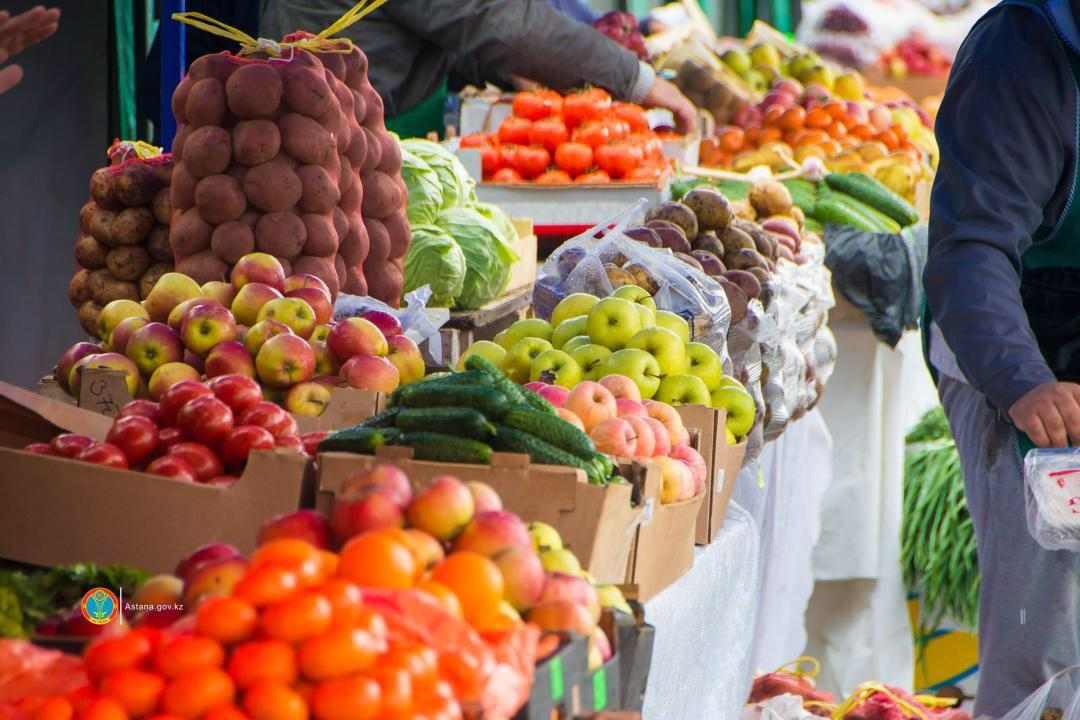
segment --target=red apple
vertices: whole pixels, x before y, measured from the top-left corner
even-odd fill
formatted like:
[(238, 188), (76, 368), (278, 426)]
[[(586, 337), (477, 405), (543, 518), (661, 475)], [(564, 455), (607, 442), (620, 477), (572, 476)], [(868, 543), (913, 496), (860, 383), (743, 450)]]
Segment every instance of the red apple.
[(313, 312), (316, 325), (327, 324), (332, 318), (333, 306), (328, 292), (314, 287), (307, 287), (286, 291), (285, 298), (299, 299), (305, 302)]
[(159, 423), (163, 428), (175, 425), (177, 421), (177, 416), (181, 408), (190, 401), (200, 397), (210, 397), (214, 395), (213, 391), (203, 383), (194, 381), (183, 381), (173, 386), (162, 395), (159, 404)]
[(124, 418), (132, 416), (140, 416), (148, 418), (154, 422), (155, 426), (158, 424), (159, 416), (159, 408), (157, 403), (149, 400), (134, 400), (121, 409), (114, 418), (118, 421)]
[(255, 252), (241, 257), (232, 270), (230, 278), (233, 286), (238, 291), (250, 283), (262, 283), (271, 287), (280, 292), (284, 290), (286, 277), (282, 263), (275, 257), (267, 253)]
[(314, 431), (301, 435), (301, 440), (304, 446), (305, 452), (311, 457), (316, 457), (317, 453), (318, 444), (331, 433), (328, 431)]
[(299, 289), (318, 289), (323, 291), (328, 297), (330, 294), (330, 290), (326, 283), (319, 277), (309, 274), (300, 273), (291, 275), (286, 278), (284, 285), (284, 292), (288, 292)]
[(315, 417), (322, 415), (328, 406), (331, 398), (331, 391), (323, 385), (314, 382), (308, 381), (293, 386), (286, 395), (285, 406), (289, 411), (297, 415), (303, 415)]
[(201, 566), (222, 560), (241, 557), (240, 551), (232, 545), (220, 543), (215, 543), (200, 547), (178, 563), (174, 571), (173, 575), (187, 582), (190, 574)]
[(343, 496), (352, 492), (361, 490), (369, 486), (376, 485), (381, 486), (388, 494), (394, 503), (402, 507), (406, 506), (412, 498), (412, 488), (407, 474), (398, 467), (390, 465), (381, 465), (367, 473), (354, 475), (345, 481), (339, 494)]
[(94, 443), (93, 439), (88, 436), (66, 433), (54, 437), (50, 443), (50, 448), (53, 455), (68, 458), (73, 458), (80, 452)]
[(48, 443), (32, 443), (23, 447), (23, 451), (35, 454), (51, 455), (53, 454), (50, 446)]
[(195, 472), (196, 480), (200, 482), (205, 482), (224, 473), (223, 463), (212, 449), (201, 443), (195, 442), (184, 442), (171, 446), (165, 455), (178, 457), (187, 462)]
[(200, 377), (203, 375), (205, 367), (205, 362), (203, 358), (190, 350), (185, 349), (182, 362), (192, 367), (198, 373)]
[(241, 413), (237, 425), (255, 425), (266, 429), (276, 438), (285, 435), (298, 435), (298, 427), (294, 418), (280, 406), (271, 402), (264, 401), (251, 406)]
[(242, 468), (253, 450), (274, 450), (276, 441), (270, 431), (263, 427), (242, 424), (235, 427), (225, 438), (219, 446), (219, 453), (223, 462), (230, 469), (238, 469)]
[(317, 323), (314, 310), (306, 301), (298, 297), (284, 297), (273, 299), (261, 307), (257, 316), (257, 321), (274, 320), (281, 322), (290, 328), (292, 332), (305, 340), (310, 337)]
[(618, 457), (634, 457), (637, 446), (637, 435), (633, 427), (627, 420), (620, 418), (609, 418), (594, 426), (590, 434), (598, 452), (606, 453)]
[(286, 388), (310, 379), (314, 374), (315, 356), (311, 346), (301, 337), (291, 334), (281, 334), (268, 339), (259, 350), (255, 363), (259, 379), (263, 384), (272, 388)]
[(316, 378), (327, 376), (336, 376), (339, 371), (337, 364), (332, 355), (327, 348), (325, 341), (318, 341), (310, 338), (307, 342), (311, 345), (315, 359), (315, 365), (314, 374)]
[(207, 385), (216, 397), (223, 402), (236, 414), (240, 414), (249, 407), (263, 401), (262, 390), (258, 383), (250, 377), (238, 374), (227, 374), (215, 377), (208, 381)]
[(181, 457), (169, 455), (165, 455), (152, 461), (147, 468), (147, 473), (193, 483), (197, 482), (197, 476), (195, 470)]
[(95, 442), (85, 448), (75, 456), (76, 460), (97, 464), (120, 469), (129, 469), (128, 459), (120, 448), (112, 444)]
[(402, 510), (383, 486), (375, 484), (340, 495), (334, 503), (331, 521), (334, 533), (340, 542), (344, 542), (353, 537), (368, 531), (402, 526), (404, 522)]
[(180, 333), (181, 339), (189, 351), (204, 359), (217, 344), (235, 340), (238, 331), (235, 318), (229, 310), (215, 302), (198, 305), (190, 310), (184, 318)]
[(127, 347), (129, 342), (135, 331), (151, 322), (145, 318), (138, 316), (131, 316), (120, 321), (113, 329), (109, 336), (109, 348), (114, 352), (127, 355)]
[(75, 363), (69, 376), (69, 384), (72, 394), (77, 397), (80, 390), (81, 377), (80, 368), (102, 368), (121, 371), (124, 375), (125, 383), (131, 396), (135, 395), (138, 390), (141, 380), (139, 368), (131, 359), (118, 353), (110, 352), (83, 357)]
[(200, 378), (200, 372), (191, 366), (181, 362), (169, 362), (156, 369), (151, 376), (148, 383), (148, 389), (151, 399), (160, 400), (169, 389), (182, 382), (198, 382)]
[(179, 443), (186, 441), (187, 439), (183, 431), (177, 427), (165, 427), (160, 429), (158, 435), (159, 441), (157, 451), (159, 455), (165, 454), (169, 448)]
[(303, 443), (298, 435), (279, 435), (275, 440), (275, 447), (279, 449), (284, 449), (306, 454), (304, 448)]
[(256, 376), (254, 360), (244, 344), (237, 340), (220, 343), (211, 349), (205, 360), (204, 369), (206, 376), (210, 378), (227, 375), (244, 376), (251, 378)]
[(371, 355), (381, 357), (387, 355), (388, 347), (386, 339), (378, 327), (368, 320), (356, 317), (349, 317), (335, 324), (331, 329), (327, 337), (327, 347), (339, 363), (343, 363), (350, 358), (357, 355)]
[(260, 546), (277, 539), (297, 539), (302, 540), (320, 549), (329, 550), (334, 539), (329, 519), (323, 514), (315, 510), (301, 510), (294, 512), (277, 515), (265, 520), (258, 531), (257, 542)]
[(225, 403), (213, 396), (195, 398), (182, 406), (177, 415), (177, 424), (191, 440), (215, 447), (234, 427), (233, 411)]
[(236, 291), (231, 283), (222, 281), (209, 281), (201, 286), (202, 296), (217, 301), (227, 308), (235, 297)]
[(237, 293), (230, 307), (236, 321), (239, 325), (252, 326), (257, 322), (258, 314), (262, 307), (271, 300), (283, 297), (281, 292), (268, 285), (257, 282), (252, 282), (241, 288)]
[(249, 329), (245, 335), (244, 344), (249, 354), (253, 357), (257, 355), (259, 350), (266, 341), (272, 337), (282, 334), (292, 334), (292, 329), (281, 321), (270, 319), (265, 319), (258, 322)]
[(101, 353), (101, 349), (98, 345), (88, 342), (81, 342), (75, 344), (64, 353), (57, 363), (54, 373), (57, 383), (64, 390), (70, 393), (69, 378), (72, 368), (78, 360), (88, 356)]
[(357, 355), (348, 360), (342, 367), (341, 373), (350, 387), (390, 393), (399, 386), (400, 377), (398, 369), (387, 358), (368, 355)]
[(564, 407), (570, 393), (569, 389), (556, 385), (545, 385), (545, 387), (538, 391), (538, 394), (556, 408), (560, 408)]
[(405, 335), (393, 335), (387, 338), (388, 352), (386, 359), (398, 369), (399, 379), (399, 384), (410, 384), (422, 380), (426, 373), (425, 363), (418, 347), (414, 341)]
[(131, 465), (138, 465), (152, 456), (157, 449), (159, 440), (157, 424), (149, 418), (137, 414), (117, 420), (107, 434), (106, 441), (119, 448), (123, 451)]
[(360, 318), (367, 320), (375, 325), (382, 333), (387, 338), (394, 336), (403, 334), (403, 329), (398, 319), (393, 315), (384, 311), (372, 310), (361, 313)]

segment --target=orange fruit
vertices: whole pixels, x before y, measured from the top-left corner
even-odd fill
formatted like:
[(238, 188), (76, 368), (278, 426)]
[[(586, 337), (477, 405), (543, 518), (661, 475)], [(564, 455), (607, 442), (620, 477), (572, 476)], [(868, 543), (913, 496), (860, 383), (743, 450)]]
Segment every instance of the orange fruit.
[(270, 637), (292, 643), (299, 642), (309, 637), (323, 633), (330, 628), (333, 614), (333, 608), (329, 600), (319, 592), (306, 591), (268, 605), (263, 609), (260, 620), (260, 628)]
[(296, 681), (297, 673), (296, 656), (291, 646), (279, 640), (263, 640), (245, 643), (235, 648), (229, 660), (228, 671), (238, 688), (245, 689), (259, 681), (268, 680), (288, 685)]
[(215, 707), (231, 703), (235, 694), (235, 686), (229, 675), (220, 669), (203, 667), (185, 672), (172, 679), (165, 688), (161, 704), (163, 710), (167, 713), (189, 720), (194, 720), (201, 717)]
[(416, 574), (416, 563), (410, 551), (406, 546), (379, 533), (365, 533), (350, 540), (341, 551), (339, 561), (338, 576), (364, 586), (389, 589), (407, 589), (411, 587)]
[(839, 152), (840, 146), (836, 140), (825, 140), (817, 146), (822, 149), (822, 150), (827, 158)]
[(830, 137), (826, 131), (815, 129), (809, 129), (811, 130), (806, 130), (800, 139), (799, 146), (812, 145), (819, 145), (826, 141), (830, 140)]
[(245, 694), (243, 706), (248, 716), (253, 720), (308, 720), (308, 707), (301, 695), (286, 685), (267, 680), (263, 680), (250, 687)]
[(371, 720), (379, 713), (381, 692), (379, 684), (372, 678), (356, 675), (322, 683), (315, 689), (312, 705), (312, 712), (316, 720)]
[(432, 569), (444, 559), (445, 555), (442, 545), (431, 535), (421, 530), (415, 529), (407, 529), (403, 531), (408, 540), (408, 544), (420, 569), (421, 576)]
[(790, 130), (785, 132), (783, 138), (783, 142), (792, 147), (796, 147), (806, 131), (802, 129)]
[(202, 720), (248, 720), (248, 717), (238, 708), (231, 704), (214, 707), (204, 715)]
[(314, 588), (328, 599), (332, 608), (332, 625), (336, 627), (352, 626), (361, 607), (363, 598), (362, 593), (358, 586), (346, 580), (334, 578)]
[(849, 129), (849, 134), (853, 135), (861, 140), (869, 140), (873, 138), (875, 134), (874, 128), (867, 124), (859, 124)]
[(879, 133), (875, 138), (884, 144), (888, 150), (893, 151), (899, 148), (899, 140), (892, 127)]
[(415, 589), (423, 592), (429, 595), (439, 602), (447, 612), (458, 618), (463, 618), (463, 610), (460, 602), (456, 594), (446, 586), (433, 580), (421, 580), (416, 584)]
[(389, 666), (381, 663), (372, 670), (372, 675), (380, 686), (381, 706), (379, 718), (411, 718), (413, 704), (412, 689), (412, 678), (408, 671), (403, 668)]
[(764, 144), (781, 140), (784, 132), (778, 127), (774, 126), (765, 128), (758, 140), (759, 144)]
[(439, 680), (438, 656), (432, 648), (424, 645), (416, 644), (397, 643), (379, 658), (380, 667), (384, 666), (404, 669), (409, 673), (414, 694), (418, 696), (422, 694), (429, 694), (433, 692)]
[(805, 121), (805, 127), (815, 129), (823, 129), (832, 124), (833, 119), (829, 112), (822, 107), (818, 106), (810, 109), (807, 113)]
[(737, 127), (730, 127), (724, 129), (719, 136), (719, 148), (729, 154), (737, 153), (743, 149), (746, 143), (745, 134), (741, 128)]
[(71, 702), (64, 697), (56, 696), (51, 696), (46, 698), (31, 712), (30, 716), (31, 720), (71, 720), (74, 715), (74, 708)]
[(224, 661), (224, 651), (221, 645), (213, 639), (197, 636), (179, 636), (159, 647), (156, 657), (157, 668), (165, 677), (170, 678), (193, 669), (220, 667)]
[(121, 704), (117, 701), (111, 698), (100, 697), (90, 702), (79, 715), (80, 720), (128, 720), (128, 716)]
[(129, 716), (136, 718), (141, 718), (154, 712), (164, 689), (165, 681), (160, 675), (136, 669), (117, 670), (104, 678), (100, 688), (102, 696), (111, 698), (119, 702)]
[(839, 120), (845, 118), (848, 114), (846, 102), (832, 101), (823, 106), (824, 108), (834, 120)]
[(287, 569), (276, 566), (264, 566), (253, 570), (249, 570), (233, 589), (233, 595), (246, 600), (256, 607), (261, 607), (290, 596), (298, 589), (299, 583), (296, 574)]
[[(234, 720), (234, 716), (223, 716), (225, 715), (216, 716), (215, 712), (221, 709), (230, 708), (233, 706), (223, 706), (211, 711), (204, 716), (204, 720)], [(175, 715), (160, 714), (156, 714), (147, 718), (146, 720), (183, 720)], [(243, 720), (242, 712), (237, 720)]]
[(137, 668), (150, 659), (153, 649), (150, 639), (144, 634), (133, 632), (128, 634), (109, 637), (92, 642), (83, 653), (87, 672), (92, 678), (100, 678), (117, 670)]
[(779, 121), (779, 126), (785, 130), (799, 130), (803, 128), (806, 120), (806, 112), (802, 107), (794, 106), (785, 110)]
[(744, 132), (745, 147), (750, 148), (756, 147), (760, 144), (759, 139), (765, 128), (758, 126), (754, 126), (746, 129)]
[(252, 569), (268, 566), (280, 567), (294, 572), (302, 585), (317, 582), (325, 579), (325, 561), (320, 549), (302, 540), (289, 538), (272, 541), (255, 549), (248, 566)]
[(323, 634), (309, 638), (301, 645), (298, 656), (300, 670), (304, 676), (314, 681), (321, 681), (344, 677), (370, 668), (375, 662), (379, 652), (385, 648), (385, 640), (364, 629), (356, 627), (349, 628), (337, 627)]
[(504, 590), (504, 582), (498, 567), (489, 559), (477, 553), (463, 551), (452, 554), (432, 572), (432, 579), (448, 587), (458, 597), (465, 617), (470, 623), (484, 620), (497, 612)]
[(762, 117), (762, 122), (766, 127), (770, 127), (779, 125), (782, 118), (786, 111), (784, 107), (777, 105), (772, 105), (766, 109)]
[(243, 598), (231, 596), (216, 596), (207, 599), (199, 605), (196, 614), (196, 633), (211, 638), (223, 644), (230, 645), (248, 639), (256, 628), (258, 621), (257, 613), (253, 605)]
[(325, 578), (331, 578), (336, 575), (339, 559), (338, 554), (324, 549), (320, 554), (323, 566), (323, 573)]

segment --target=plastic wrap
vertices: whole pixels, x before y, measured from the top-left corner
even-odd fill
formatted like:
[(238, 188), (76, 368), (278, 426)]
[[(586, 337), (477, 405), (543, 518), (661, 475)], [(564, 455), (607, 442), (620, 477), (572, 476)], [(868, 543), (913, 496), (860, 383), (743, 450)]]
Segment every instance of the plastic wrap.
[(675, 73), (674, 82), (694, 104), (710, 112), (718, 125), (729, 124), (737, 111), (758, 101), (758, 95), (708, 48), (695, 39), (687, 42), (677, 44), (658, 64), (658, 70), (669, 70)]
[(348, 317), (358, 316), (366, 312), (376, 310), (393, 315), (401, 324), (405, 335), (418, 344), (433, 337), (437, 341), (429, 343), (429, 351), (436, 363), (442, 363), (442, 343), (438, 341), (440, 328), (449, 320), (449, 310), (445, 308), (428, 308), (427, 304), (433, 294), (430, 287), (425, 285), (406, 294), (403, 299), (403, 308), (394, 308), (373, 297), (339, 294), (334, 306), (333, 318), (336, 322)]
[[(1071, 720), (1080, 716), (1080, 665), (1060, 671), (1049, 679), (1046, 683), (1000, 720), (1052, 720), (1056, 718), (1062, 720)], [(979, 720), (990, 720), (990, 718), (984, 717)]]
[(1066, 550), (1080, 553), (1080, 448), (1063, 449), (1038, 449), (1028, 452), (1025, 458), (1026, 499), (1028, 526), (1029, 532), (1039, 545), (1048, 550)]
[(774, 324), (766, 318), (764, 307), (759, 300), (755, 299), (748, 303), (746, 317), (730, 329), (728, 336), (728, 348), (732, 359), (733, 369), (732, 376), (741, 382), (754, 400), (756, 408), (754, 424), (747, 434), (746, 464), (752, 462), (759, 457), (764, 444), (763, 425), (765, 414), (765, 403), (761, 385), (762, 369), (761, 342), (772, 343), (777, 342), (777, 331)]

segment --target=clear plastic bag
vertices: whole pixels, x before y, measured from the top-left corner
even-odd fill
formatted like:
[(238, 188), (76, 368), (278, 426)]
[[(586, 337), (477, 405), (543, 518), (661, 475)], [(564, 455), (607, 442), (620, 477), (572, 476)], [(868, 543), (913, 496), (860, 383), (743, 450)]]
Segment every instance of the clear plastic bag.
[[(1058, 672), (1040, 688), (1000, 720), (1072, 720), (1080, 717), (1080, 665)], [(991, 720), (984, 717), (979, 720)]]
[(442, 343), (438, 341), (440, 328), (449, 320), (449, 310), (445, 308), (427, 308), (426, 306), (432, 295), (430, 287), (425, 285), (404, 295), (402, 308), (393, 308), (375, 298), (366, 296), (357, 296), (340, 293), (335, 303), (333, 317), (335, 322), (345, 318), (358, 316), (369, 311), (381, 311), (396, 317), (401, 324), (405, 334), (418, 345), (429, 338), (436, 338), (435, 342), (429, 343), (429, 352), (437, 364), (442, 363)]
[(663, 57), (658, 65), (658, 70), (668, 70), (675, 73), (674, 82), (694, 104), (710, 112), (718, 125), (728, 124), (740, 108), (756, 103), (760, 97), (737, 75), (724, 63), (718, 59), (712, 49), (707, 47), (695, 37), (687, 41), (676, 44), (672, 50)]
[(1028, 525), (1029, 532), (1039, 545), (1049, 550), (1066, 550), (1080, 553), (1080, 448), (1063, 449), (1036, 449), (1028, 452), (1025, 458), (1026, 498)]

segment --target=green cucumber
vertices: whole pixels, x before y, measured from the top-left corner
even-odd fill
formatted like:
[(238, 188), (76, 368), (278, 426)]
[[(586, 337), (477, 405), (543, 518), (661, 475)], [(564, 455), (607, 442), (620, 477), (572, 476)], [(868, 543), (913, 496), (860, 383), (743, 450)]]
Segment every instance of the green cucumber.
[(369, 417), (360, 422), (356, 427), (367, 428), (386, 428), (394, 426), (394, 420), (400, 408), (394, 407), (377, 414)]
[(483, 442), (439, 433), (422, 431), (404, 433), (398, 444), (412, 448), (414, 459), (453, 463), (490, 464), (492, 448)]
[(501, 420), (505, 425), (528, 433), (556, 447), (588, 461), (594, 457), (596, 450), (592, 440), (585, 433), (561, 418), (519, 406), (510, 410)]
[(853, 172), (851, 173), (830, 173), (824, 180), (832, 188), (845, 193), (874, 208), (891, 218), (903, 228), (920, 220), (918, 214), (910, 203), (877, 180), (863, 173)]
[(373, 454), (376, 448), (385, 444), (393, 444), (403, 435), (398, 428), (378, 428), (354, 427), (337, 431), (323, 439), (318, 446), (318, 452), (348, 452), (358, 454)]
[(483, 372), (490, 377), (496, 389), (503, 393), (509, 401), (511, 405), (515, 405), (527, 402), (525, 395), (520, 387), (507, 378), (504, 373), (483, 357), (475, 354), (466, 359), (465, 366), (467, 370)]
[(403, 406), (413, 408), (448, 407), (466, 407), (475, 409), (491, 419), (500, 418), (513, 404), (493, 386), (447, 386), (428, 383), (417, 383), (402, 387), (398, 402)]
[(880, 231), (878, 227), (871, 219), (834, 197), (826, 198), (816, 203), (812, 217), (823, 225), (832, 224), (851, 227), (868, 232), (875, 233)]
[(496, 425), (496, 433), (491, 445), (497, 450), (527, 454), (533, 463), (575, 467), (585, 470), (591, 483), (600, 482), (599, 471), (592, 463), (554, 446), (527, 432), (503, 425)]
[(494, 426), (476, 409), (464, 407), (434, 407), (432, 408), (402, 408), (396, 418), (396, 427), (406, 432), (424, 431), (435, 432), (481, 440), (487, 438), (494, 430)]
[(551, 416), (558, 416), (557, 410), (552, 404), (532, 389), (522, 387), (521, 392), (525, 400), (525, 405), (535, 410)]

